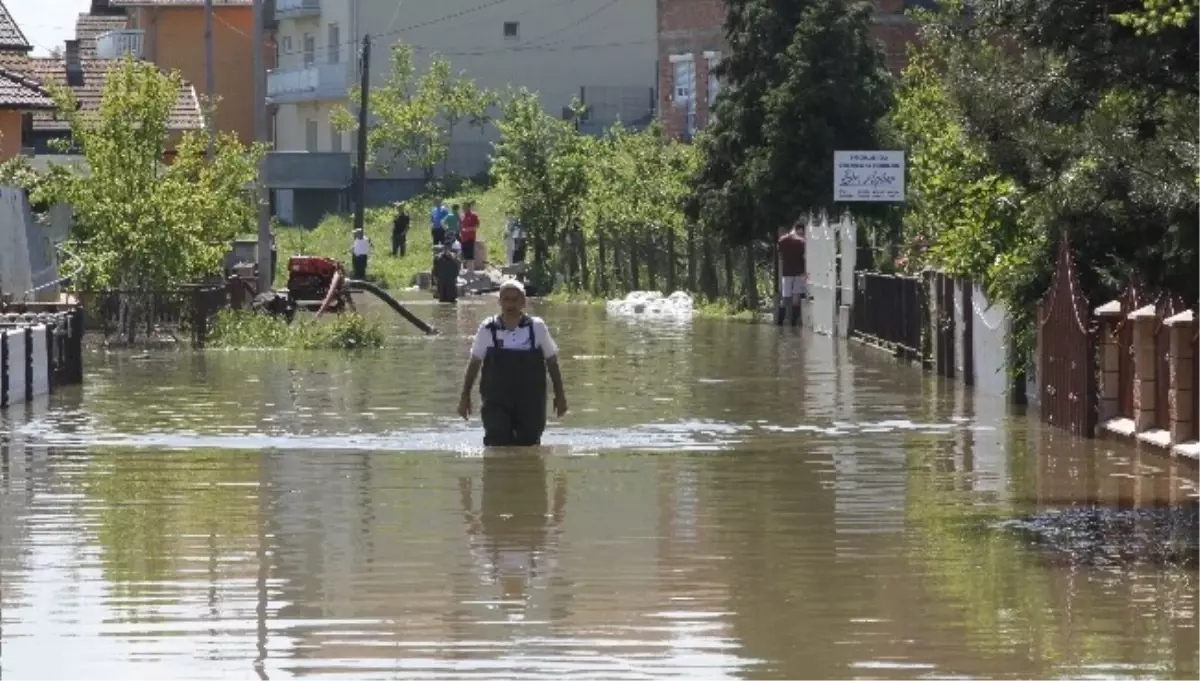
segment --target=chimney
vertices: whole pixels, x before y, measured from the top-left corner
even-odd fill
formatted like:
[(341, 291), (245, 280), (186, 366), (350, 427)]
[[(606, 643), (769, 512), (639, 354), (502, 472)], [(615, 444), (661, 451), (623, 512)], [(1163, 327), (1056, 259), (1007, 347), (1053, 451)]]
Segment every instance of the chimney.
[(79, 52), (80, 40), (65, 40), (64, 58), (67, 84), (72, 87), (83, 86), (83, 69)]

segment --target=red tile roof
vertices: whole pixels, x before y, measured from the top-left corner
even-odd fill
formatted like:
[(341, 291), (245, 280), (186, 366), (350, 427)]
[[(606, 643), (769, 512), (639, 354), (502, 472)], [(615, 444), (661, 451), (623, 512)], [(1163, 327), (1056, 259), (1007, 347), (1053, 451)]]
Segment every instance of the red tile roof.
[(126, 17), (122, 15), (98, 15), (87, 13), (79, 14), (76, 22), (75, 37), (79, 42), (80, 58), (87, 59), (95, 58), (96, 52), (96, 38), (110, 31), (124, 29), (127, 25)]
[[(83, 83), (72, 88), (81, 111), (94, 112), (99, 110), (105, 78), (107, 71), (118, 64), (119, 60), (82, 59)], [(203, 128), (203, 116), (195, 89), (190, 83), (185, 82), (180, 89), (178, 100), (168, 123), (169, 129), (177, 131), (184, 130), (198, 130)], [(46, 58), (32, 58), (28, 60), (33, 76), (46, 85), (52, 83), (66, 85), (65, 63), (62, 59)], [(69, 129), (69, 125), (52, 111), (34, 113), (33, 126), (35, 130), (49, 131)], [(4, 63), (0, 59), (0, 68)]]
[(29, 52), (32, 47), (5, 7), (2, 1), (0, 1), (0, 50), (14, 50), (20, 52)]
[(0, 69), (0, 109), (35, 110), (50, 110), (56, 107), (49, 92), (42, 88), (41, 84), (22, 74)]

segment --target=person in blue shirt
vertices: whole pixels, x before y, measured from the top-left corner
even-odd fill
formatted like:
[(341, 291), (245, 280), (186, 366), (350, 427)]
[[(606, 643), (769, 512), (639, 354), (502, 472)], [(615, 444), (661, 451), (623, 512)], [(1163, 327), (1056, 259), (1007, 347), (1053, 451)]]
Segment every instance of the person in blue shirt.
[(431, 229), (432, 243), (434, 247), (439, 247), (445, 242), (445, 221), (450, 211), (446, 208), (442, 199), (437, 199), (431, 213)]

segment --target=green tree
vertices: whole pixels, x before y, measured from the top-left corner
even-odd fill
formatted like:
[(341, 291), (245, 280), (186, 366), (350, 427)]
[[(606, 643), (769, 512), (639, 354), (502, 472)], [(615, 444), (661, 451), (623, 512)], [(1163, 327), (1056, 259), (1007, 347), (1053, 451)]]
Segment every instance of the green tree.
[(1142, 0), (1142, 8), (1135, 10), (1130, 10), (1113, 16), (1121, 24), (1132, 27), (1141, 35), (1153, 35), (1172, 28), (1185, 28), (1196, 16), (1198, 2), (1194, 0)]
[(75, 282), (79, 288), (95, 290), (115, 288), (130, 293), (123, 298), (123, 336), (132, 342), (143, 293), (174, 287), (220, 271), (222, 259), (235, 235), (253, 221), (255, 206), (248, 186), (255, 181), (261, 148), (246, 149), (231, 135), (219, 135), (213, 159), (205, 159), (207, 140), (200, 134), (186, 132), (178, 142), (173, 164), (163, 164), (169, 140), (168, 123), (183, 84), (179, 73), (163, 74), (151, 63), (125, 59), (107, 74), (98, 112), (80, 111), (70, 88), (55, 89), (60, 118), (68, 123), (72, 134), (68, 145), (84, 154), (89, 168), (81, 173), (59, 165), (46, 175), (34, 199), (71, 204), (76, 217), (74, 250), (85, 265)]
[(502, 117), (497, 121), (502, 139), (494, 145), (492, 174), (504, 192), (509, 210), (519, 217), (533, 245), (534, 278), (541, 290), (547, 290), (550, 282), (546, 265), (550, 246), (568, 229), (579, 225), (583, 216), (589, 175), (589, 159), (595, 144), (590, 138), (580, 135), (571, 122), (554, 118), (545, 113), (536, 94), (521, 89), (510, 96), (504, 104)]
[(871, 9), (867, 3), (847, 4), (841, 0), (729, 0), (725, 31), (731, 54), (719, 65), (717, 75), (727, 81), (715, 106), (716, 120), (702, 143), (705, 159), (690, 212), (695, 218), (740, 244), (769, 235), (804, 212), (834, 209), (832, 192), (833, 154), (836, 149), (878, 149), (878, 123), (891, 105), (890, 79), (874, 41), (868, 34)]
[[(391, 68), (386, 82), (381, 87), (372, 87), (369, 103), (370, 119), (367, 140), (368, 157), (373, 167), (384, 174), (400, 162), (409, 169), (422, 170), (427, 181), (433, 180), (438, 164), (447, 172), (450, 157), (450, 140), (459, 123), (464, 121), (482, 131), (490, 121), (489, 113), (496, 101), (494, 95), (463, 75), (453, 75), (449, 60), (437, 55), (433, 56), (426, 71), (418, 77), (412, 46), (397, 43), (391, 49)], [(357, 112), (340, 106), (334, 113), (334, 124), (340, 130), (358, 130)], [(356, 89), (350, 93), (350, 101), (359, 101), (360, 92)]]

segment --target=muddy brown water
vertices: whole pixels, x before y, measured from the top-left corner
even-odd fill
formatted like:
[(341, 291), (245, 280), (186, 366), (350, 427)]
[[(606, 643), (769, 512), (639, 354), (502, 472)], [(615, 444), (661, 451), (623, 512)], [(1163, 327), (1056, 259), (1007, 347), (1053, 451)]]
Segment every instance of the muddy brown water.
[(1196, 469), (1111, 443), (1077, 442), (1002, 404), (826, 337), (728, 321), (634, 323), (610, 319), (598, 308), (541, 305), (562, 347), (572, 412), (552, 425), (537, 451), (482, 451), (478, 419), (465, 424), (452, 414), (469, 337), (493, 303), (475, 300), (452, 307), (419, 306), (446, 334), (429, 340), (397, 325), (387, 349), (357, 355), (230, 352), (88, 355), (86, 386), (10, 412), (0, 422), (0, 676), (7, 678), (700, 678), (1197, 677), (1197, 568), (1147, 559), (1098, 564), (1055, 555), (995, 525), (1008, 517), (1072, 506), (1153, 507), (1196, 498)]

